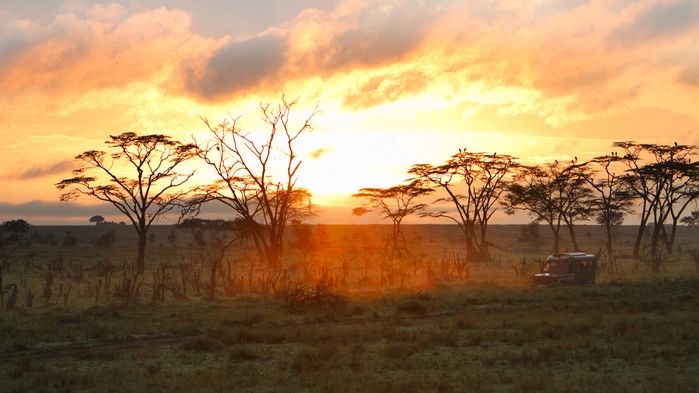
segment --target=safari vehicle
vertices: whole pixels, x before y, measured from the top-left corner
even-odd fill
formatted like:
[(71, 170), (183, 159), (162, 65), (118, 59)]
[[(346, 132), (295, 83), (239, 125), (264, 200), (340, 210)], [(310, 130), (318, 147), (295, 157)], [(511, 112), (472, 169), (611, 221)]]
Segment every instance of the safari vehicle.
[(530, 284), (533, 287), (555, 284), (594, 284), (596, 280), (597, 258), (595, 255), (578, 252), (564, 253), (550, 255), (547, 260), (543, 265), (539, 273), (529, 278)]

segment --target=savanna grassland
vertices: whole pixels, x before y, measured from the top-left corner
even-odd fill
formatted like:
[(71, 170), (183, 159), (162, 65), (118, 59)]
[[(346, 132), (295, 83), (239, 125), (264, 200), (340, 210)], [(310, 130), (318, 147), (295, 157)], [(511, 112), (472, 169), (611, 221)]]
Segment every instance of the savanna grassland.
[[(155, 228), (148, 248), (148, 271), (140, 276), (129, 267), (135, 255), (134, 236), (129, 226), (103, 225), (86, 227), (32, 227), (32, 246), (13, 250), (3, 271), (3, 286), (16, 285), (14, 308), (0, 311), (0, 392), (120, 392), (124, 391), (191, 392), (697, 392), (699, 385), (699, 281), (689, 250), (696, 248), (699, 231), (681, 227), (672, 255), (667, 255), (660, 273), (653, 273), (629, 255), (634, 227), (619, 227), (616, 258), (601, 258), (597, 285), (529, 288), (527, 277), (536, 272), (551, 243), (542, 227), (539, 245), (516, 240), (522, 235), (520, 226), (491, 226), (491, 261), (475, 263), (464, 260), (460, 232), (453, 226), (419, 225), (404, 226), (409, 254), (391, 261), (386, 257), (384, 236), (392, 230), (387, 226), (313, 226), (322, 247), (306, 249), (287, 247), (284, 266), (277, 269), (260, 266), (251, 255), (251, 244), (228, 249), (213, 275), (211, 261), (214, 253), (188, 232), (163, 225)], [(596, 253), (604, 244), (600, 227), (579, 226), (577, 239), (585, 251)], [(109, 246), (95, 247), (112, 230)], [(2, 302), (7, 307), (12, 293), (5, 291)]]

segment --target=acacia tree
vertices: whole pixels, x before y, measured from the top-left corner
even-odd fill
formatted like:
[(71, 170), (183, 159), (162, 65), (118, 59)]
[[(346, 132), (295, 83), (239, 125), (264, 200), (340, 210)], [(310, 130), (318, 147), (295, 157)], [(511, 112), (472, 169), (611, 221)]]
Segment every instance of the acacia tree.
[(411, 182), (386, 188), (363, 188), (353, 195), (354, 198), (364, 199), (365, 202), (360, 206), (353, 209), (352, 214), (359, 216), (372, 212), (377, 212), (379, 216), (392, 220), (392, 232), (390, 240), (391, 250), (391, 259), (397, 255), (401, 256), (403, 251), (408, 252), (406, 242), (400, 226), (404, 218), (417, 212), (424, 210), (427, 204), (422, 203), (416, 203), (417, 199), (434, 191), (428, 187), (423, 187), (421, 182), (416, 179)]
[[(623, 149), (621, 160), (627, 167), (625, 179), (636, 196), (642, 200), (640, 212), (640, 224), (633, 250), (633, 255), (648, 265), (652, 271), (659, 271), (662, 260), (660, 256), (663, 247), (668, 254), (672, 254), (677, 225), (688, 205), (699, 197), (699, 163), (691, 161), (696, 154), (696, 145), (671, 145), (641, 144), (631, 141), (624, 142), (615, 142), (614, 146)], [(644, 233), (649, 224), (653, 224), (650, 239), (650, 258), (642, 257), (640, 248)], [(670, 234), (667, 233), (666, 225), (670, 226)]]
[[(72, 172), (75, 177), (64, 179), (55, 185), (60, 190), (68, 190), (60, 196), (61, 201), (68, 201), (87, 196), (110, 203), (128, 218), (138, 235), (138, 251), (136, 266), (138, 272), (143, 273), (145, 269), (145, 254), (148, 231), (155, 220), (179, 205), (186, 197), (194, 192), (194, 188), (183, 187), (194, 176), (195, 170), (179, 171), (183, 163), (195, 157), (195, 144), (186, 144), (173, 140), (168, 136), (159, 134), (141, 135), (131, 132), (127, 132), (116, 136), (111, 135), (109, 140), (105, 141), (110, 151), (89, 150), (75, 157), (80, 166)], [(98, 179), (93, 173), (105, 175), (106, 179)]]
[(89, 222), (94, 223), (97, 225), (99, 225), (105, 222), (105, 218), (103, 216), (99, 215), (96, 215), (89, 218)]
[(510, 185), (502, 203), (505, 205), (507, 214), (514, 214), (516, 210), (526, 211), (537, 222), (545, 222), (551, 230), (554, 238), (553, 253), (559, 253), (560, 233), (563, 226), (567, 227), (574, 250), (578, 250), (574, 227), (575, 221), (587, 219), (591, 213), (590, 202), (592, 191), (588, 186), (590, 174), (583, 164), (578, 164), (574, 161), (568, 165), (557, 162), (540, 166), (524, 166), (518, 171), (515, 182)]
[(408, 172), (429, 185), (444, 190), (448, 196), (438, 199), (436, 203), (451, 203), (455, 208), (457, 217), (453, 212), (446, 211), (424, 212), (425, 216), (446, 218), (456, 222), (464, 235), (468, 257), (472, 259), (489, 260), (488, 244), (486, 240), (487, 230), (489, 221), (497, 209), (497, 203), (508, 183), (508, 178), (518, 166), (515, 158), (509, 155), (487, 154), (479, 152), (471, 152), (459, 149), (459, 153), (453, 155), (445, 164), (438, 166), (433, 166), (429, 164), (416, 164)]
[(261, 119), (270, 129), (254, 133), (244, 132), (238, 125), (240, 117), (229, 117), (214, 127), (206, 118), (202, 118), (210, 133), (210, 138), (202, 141), (195, 141), (197, 154), (213, 171), (217, 180), (206, 187), (205, 194), (198, 197), (193, 203), (197, 206), (209, 201), (218, 201), (231, 208), (239, 218), (246, 222), (260, 258), (273, 268), (280, 266), (284, 243), (283, 238), (287, 224), (292, 220), (305, 218), (313, 214), (310, 191), (296, 186), (301, 162), (295, 152), (294, 145), (303, 132), (312, 130), (311, 121), (319, 111), (317, 107), (300, 125), (291, 123), (291, 111), (297, 101), (288, 101), (284, 96), (276, 107), (268, 103), (260, 103)]
[(591, 162), (602, 168), (591, 175), (588, 179), (589, 184), (596, 192), (596, 197), (591, 199), (596, 222), (605, 228), (607, 240), (606, 247), (607, 256), (611, 257), (613, 252), (613, 242), (614, 244), (613, 232), (614, 228), (622, 224), (626, 215), (632, 212), (633, 202), (635, 198), (627, 182), (624, 181), (623, 174), (618, 174), (613, 170), (612, 165), (620, 161), (620, 157), (612, 152), (612, 155), (601, 156), (594, 158)]

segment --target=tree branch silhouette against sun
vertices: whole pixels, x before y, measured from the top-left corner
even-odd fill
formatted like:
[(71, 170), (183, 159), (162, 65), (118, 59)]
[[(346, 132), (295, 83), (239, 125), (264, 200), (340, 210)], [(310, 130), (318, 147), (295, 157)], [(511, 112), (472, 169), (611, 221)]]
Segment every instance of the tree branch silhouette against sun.
[(260, 103), (261, 120), (265, 123), (266, 130), (255, 132), (244, 132), (239, 125), (240, 116), (226, 119), (214, 126), (205, 118), (201, 118), (210, 132), (208, 139), (195, 142), (197, 155), (214, 172), (216, 180), (205, 187), (204, 194), (198, 196), (190, 206), (190, 215), (197, 216), (201, 204), (212, 201), (217, 201), (232, 209), (235, 214), (247, 223), (261, 261), (265, 261), (270, 268), (276, 268), (280, 266), (284, 243), (284, 235), (287, 224), (294, 220), (312, 215), (311, 193), (306, 189), (297, 186), (301, 161), (295, 150), (295, 144), (303, 133), (312, 130), (311, 120), (320, 112), (317, 106), (307, 117), (297, 123), (292, 120), (291, 112), (297, 101), (289, 101), (283, 96), (278, 104)]

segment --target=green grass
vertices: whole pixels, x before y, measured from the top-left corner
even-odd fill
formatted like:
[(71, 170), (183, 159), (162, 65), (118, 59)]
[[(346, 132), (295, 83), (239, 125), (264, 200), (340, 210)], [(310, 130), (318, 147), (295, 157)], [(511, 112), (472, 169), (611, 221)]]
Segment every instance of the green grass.
[[(699, 284), (692, 262), (676, 254), (659, 274), (633, 268), (635, 261), (621, 258), (618, 273), (601, 272), (598, 286), (528, 288), (526, 276), (515, 275), (513, 268), (525, 256), (533, 273), (536, 257), (515, 245), (497, 250), (491, 263), (472, 264), (470, 277), (445, 276), (436, 281), (419, 269), (409, 269), (404, 285), (382, 286), (378, 259), (366, 266), (360, 256), (352, 260), (350, 284), (330, 288), (348, 300), (344, 308), (313, 307), (291, 310), (285, 307), (283, 293), (241, 291), (230, 297), (219, 291), (212, 300), (190, 287), (187, 300), (170, 298), (154, 303), (149, 296), (150, 270), (146, 275), (139, 302), (128, 305), (95, 293), (101, 274), (97, 262), (117, 265), (133, 256), (133, 247), (99, 250), (84, 243), (72, 249), (37, 245), (18, 255), (3, 281), (21, 283), (21, 291), (38, 291), (31, 309), (19, 297), (17, 311), (0, 311), (0, 384), (2, 392), (109, 392), (120, 391), (367, 392), (696, 392), (699, 388)], [(445, 227), (408, 227), (415, 248), (436, 263), (459, 251), (458, 234)], [(331, 271), (351, 247), (356, 230), (381, 232), (385, 227), (333, 227), (330, 248), (318, 259)], [(34, 265), (45, 266), (60, 255), (64, 270), (52, 281), (54, 295), (72, 285), (67, 305), (62, 300), (46, 302), (40, 297), (47, 270), (27, 268), (29, 259)], [(150, 257), (155, 262), (172, 264), (171, 274), (176, 278), (178, 263), (192, 259), (197, 250), (187, 247), (152, 246)], [(493, 232), (494, 243), (504, 245), (512, 238), (513, 228), (497, 227)], [(590, 228), (591, 234), (580, 239), (588, 250), (599, 243), (599, 233)], [(682, 231), (678, 243), (690, 248), (694, 232)], [(287, 266), (292, 274), (298, 255), (288, 252)], [(359, 286), (355, 280), (368, 272), (370, 277)], [(117, 235), (127, 244), (128, 230)], [(620, 254), (628, 252), (622, 242)], [(238, 272), (247, 273), (244, 264)]]
[[(195, 391), (337, 391), (341, 392), (380, 391), (586, 392), (653, 391), (694, 392), (699, 386), (699, 330), (694, 329), (699, 321), (698, 279), (680, 278), (671, 281), (606, 283), (593, 287), (564, 287), (518, 290), (459, 287), (429, 292), (407, 292), (396, 297), (356, 302), (356, 306), (375, 311), (358, 317), (347, 310), (341, 312), (317, 311), (287, 314), (280, 301), (224, 300), (93, 308), (80, 312), (81, 321), (58, 328), (50, 323), (58, 316), (56, 311), (2, 313), (1, 353), (65, 347), (78, 343), (94, 345), (118, 339), (124, 342), (153, 335), (183, 335), (182, 340), (142, 347), (87, 351), (69, 354), (38, 352), (3, 360), (0, 378), (4, 391), (169, 391), (186, 387)], [(419, 298), (425, 308), (420, 313), (406, 312), (403, 307)], [(98, 320), (102, 329), (98, 339), (88, 337)], [(24, 336), (24, 344), (19, 346), (9, 343)], [(657, 297), (650, 307), (647, 299)]]

